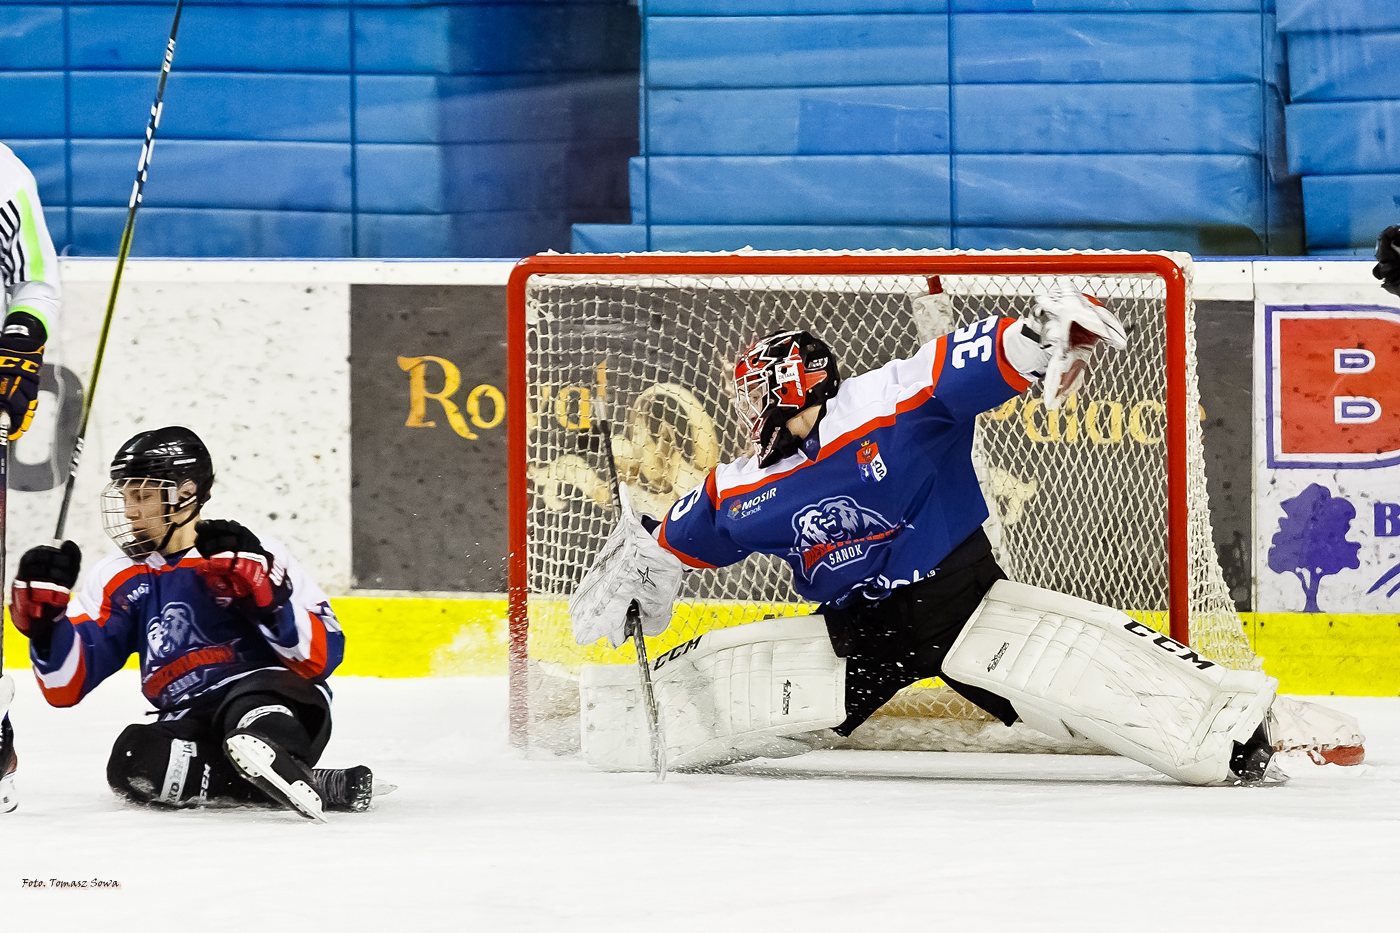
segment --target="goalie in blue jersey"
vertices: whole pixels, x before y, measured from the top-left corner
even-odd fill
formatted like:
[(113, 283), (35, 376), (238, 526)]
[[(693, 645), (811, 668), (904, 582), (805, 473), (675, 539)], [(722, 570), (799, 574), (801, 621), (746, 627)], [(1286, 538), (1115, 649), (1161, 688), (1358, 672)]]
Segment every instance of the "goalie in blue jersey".
[[(1262, 781), (1272, 752), (1264, 723), (1277, 683), (1258, 672), (1227, 671), (1107, 607), (1007, 580), (981, 527), (989, 513), (971, 462), (975, 417), (1044, 382), (1046, 407), (1056, 408), (1083, 383), (1099, 343), (1122, 352), (1128, 343), (1118, 318), (1091, 296), (1057, 282), (1027, 320), (990, 317), (926, 343), (915, 355), (861, 375), (844, 378), (829, 347), (804, 330), (773, 334), (756, 342), (734, 365), (735, 404), (751, 431), (751, 454), (720, 466), (657, 521), (627, 511), (570, 603), (576, 639), (583, 645), (604, 637), (620, 645), (629, 604), (636, 602), (645, 634), (665, 631), (683, 574), (736, 563), (757, 552), (786, 561), (797, 593), (820, 606), (820, 617), (762, 622), (707, 634), (681, 656), (659, 659), (656, 676), (668, 754), (674, 767), (699, 767), (761, 755), (788, 754), (816, 744), (827, 727), (846, 737), (904, 686), (934, 676), (1008, 725), (1020, 720), (1053, 736), (1082, 735), (1188, 783)], [(607, 728), (585, 737), (585, 753), (606, 768), (618, 749), (605, 748)]]

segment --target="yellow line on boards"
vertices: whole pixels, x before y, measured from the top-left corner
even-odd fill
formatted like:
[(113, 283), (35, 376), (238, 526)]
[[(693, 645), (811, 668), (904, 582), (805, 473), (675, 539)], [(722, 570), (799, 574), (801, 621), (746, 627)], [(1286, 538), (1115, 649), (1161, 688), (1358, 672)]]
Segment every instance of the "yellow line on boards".
[[(506, 600), (502, 597), (347, 596), (331, 600), (347, 636), (347, 652), (337, 674), (402, 678), (437, 676), (504, 676), (507, 672)], [(1281, 692), (1308, 695), (1400, 696), (1400, 614), (1242, 613), (1242, 618), (1255, 651), (1264, 658), (1265, 670), (1280, 681)], [(614, 651), (602, 643), (582, 648), (572, 643), (564, 600), (533, 609), (532, 656), (571, 667), (583, 662), (631, 663), (630, 645)], [(807, 609), (793, 604), (678, 604), (691, 631), (740, 624), (773, 615), (788, 615)], [(7, 611), (4, 635), (5, 668), (28, 667), (28, 641), (9, 624)], [(683, 639), (673, 630), (649, 642), (657, 655), (682, 643)]]

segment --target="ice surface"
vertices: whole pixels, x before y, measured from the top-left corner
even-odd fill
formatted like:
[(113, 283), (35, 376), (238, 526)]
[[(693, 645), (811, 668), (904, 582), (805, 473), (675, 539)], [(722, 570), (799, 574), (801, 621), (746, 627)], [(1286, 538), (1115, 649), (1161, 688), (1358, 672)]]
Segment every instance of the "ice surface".
[[(468, 678), (417, 681), (335, 678), (337, 729), (322, 764), (366, 763), (400, 788), (365, 814), (334, 814), (326, 827), (270, 810), (156, 812), (121, 804), (107, 790), (103, 772), (111, 742), (126, 722), (140, 720), (144, 707), (133, 675), (123, 671), (73, 710), (48, 709), (27, 673), (13, 671), (20, 683), (13, 717), (18, 731), (20, 809), (0, 818), (0, 930), (131, 930), (462, 931), (860, 931), (904, 928), (955, 931), (1275, 931), (1397, 928), (1395, 886), (1400, 877), (1400, 699), (1325, 699), (1358, 717), (1368, 737), (1368, 764), (1348, 769), (1290, 761), (1291, 783), (1261, 788), (1186, 788), (1119, 758), (833, 751), (711, 775), (674, 775), (658, 786), (648, 776), (596, 774), (576, 759), (526, 758), (506, 742), (504, 680)], [(24, 888), (22, 879), (119, 880), (119, 890), (65, 890)]]

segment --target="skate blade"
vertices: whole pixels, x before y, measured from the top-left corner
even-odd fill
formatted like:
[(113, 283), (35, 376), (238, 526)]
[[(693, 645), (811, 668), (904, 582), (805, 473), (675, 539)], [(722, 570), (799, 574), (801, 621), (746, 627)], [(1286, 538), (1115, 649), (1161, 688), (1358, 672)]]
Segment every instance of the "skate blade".
[(1231, 783), (1236, 786), (1256, 787), (1277, 785), (1287, 783), (1291, 776), (1278, 764), (1278, 756), (1276, 755), (1270, 758), (1262, 774), (1255, 778), (1247, 778), (1237, 775), (1232, 776)]
[(377, 778), (373, 780), (372, 793), (372, 797), (380, 797), (394, 792), (398, 790), (398, 785), (382, 781)]
[(300, 814), (315, 821), (323, 823), (329, 822), (322, 811), (322, 805), (319, 797), (313, 789), (303, 781), (289, 783), (275, 772), (273, 765), (277, 753), (268, 745), (255, 737), (243, 734), (229, 737), (225, 744), (234, 763), (244, 775), (269, 785)]

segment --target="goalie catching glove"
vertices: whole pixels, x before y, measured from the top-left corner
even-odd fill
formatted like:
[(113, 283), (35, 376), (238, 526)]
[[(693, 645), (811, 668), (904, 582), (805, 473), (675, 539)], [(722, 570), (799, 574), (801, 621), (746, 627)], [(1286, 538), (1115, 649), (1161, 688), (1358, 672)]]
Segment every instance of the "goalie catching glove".
[(1036, 297), (1036, 312), (1026, 323), (1024, 334), (1031, 339), (1039, 338), (1040, 346), (1049, 352), (1043, 383), (1044, 405), (1054, 411), (1082, 385), (1096, 346), (1101, 340), (1114, 349), (1124, 350), (1127, 345), (1126, 331), (1120, 321), (1097, 300), (1080, 292), (1068, 283), (1056, 282), (1046, 295)]
[(645, 528), (630, 508), (626, 488), (622, 485), (620, 520), (569, 602), (574, 635), (579, 645), (588, 645), (605, 636), (613, 647), (619, 647), (627, 638), (626, 625), (628, 608), (634, 601), (638, 605), (643, 634), (656, 637), (670, 626), (672, 605), (681, 583), (684, 566), (676, 556), (662, 547)]
[(43, 647), (47, 645), (54, 623), (66, 612), (72, 589), (77, 580), (81, 564), (81, 550), (74, 541), (64, 541), (60, 548), (44, 545), (31, 548), (22, 555), (11, 590), (11, 618), (17, 630)]
[(200, 521), (196, 526), (195, 548), (205, 561), (197, 570), (207, 586), (218, 597), (232, 600), (259, 617), (264, 617), (277, 611), (290, 600), (291, 584), (283, 567), (264, 549), (255, 534), (237, 522), (224, 520)]

